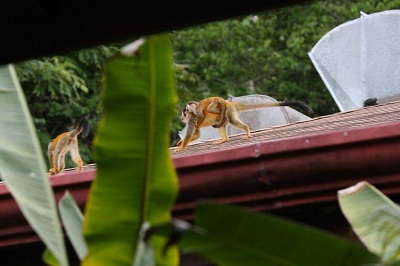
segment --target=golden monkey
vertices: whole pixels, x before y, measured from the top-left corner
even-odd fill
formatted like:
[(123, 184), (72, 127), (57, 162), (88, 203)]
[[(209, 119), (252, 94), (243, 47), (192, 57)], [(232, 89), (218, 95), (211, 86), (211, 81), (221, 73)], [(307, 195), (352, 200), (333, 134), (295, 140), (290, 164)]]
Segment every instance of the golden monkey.
[(65, 132), (57, 136), (55, 139), (51, 140), (48, 146), (48, 155), (50, 163), (49, 175), (55, 175), (62, 171), (65, 167), (65, 154), (69, 151), (73, 161), (77, 166), (77, 171), (81, 171), (83, 166), (83, 162), (80, 156), (79, 152), (77, 136), (82, 132), (82, 137), (84, 138), (88, 136), (89, 130), (89, 125), (87, 120), (84, 119), (80, 121), (75, 129), (69, 132)]
[[(227, 126), (230, 122), (234, 126), (245, 131), (247, 135), (242, 139), (247, 139), (252, 137), (251, 135), (249, 126), (241, 121), (239, 118), (239, 112), (271, 107), (275, 107), (290, 106), (297, 107), (310, 114), (313, 113), (312, 109), (304, 103), (297, 101), (283, 101), (254, 104), (235, 102), (231, 102), (225, 101), (225, 115), (222, 114), (218, 108), (218, 103), (222, 106), (221, 102), (211, 101), (206, 98), (198, 103), (193, 101), (187, 103), (186, 107), (182, 113), (182, 121), (187, 123), (187, 130), (184, 138), (177, 143), (178, 148), (177, 152), (184, 150), (189, 143), (200, 138), (200, 127), (217, 126), (222, 139), (214, 142), (216, 144), (224, 143), (230, 140), (227, 134)], [(215, 104), (210, 113), (207, 104), (202, 104), (203, 101), (210, 103), (210, 102), (214, 102)], [(211, 97), (214, 98), (221, 98), (219, 97)], [(221, 124), (219, 127), (216, 125)], [(207, 111), (205, 108), (207, 105)]]
[[(209, 97), (199, 101), (201, 102), (191, 101), (187, 102), (186, 106), (182, 112), (181, 119), (183, 122), (188, 124), (188, 130), (186, 136), (184, 140), (179, 140), (177, 144), (180, 148), (176, 151), (182, 151), (188, 144), (190, 142), (200, 138), (200, 133), (199, 128), (202, 127), (212, 126), (217, 128), (222, 126), (227, 122), (226, 113), (226, 101), (221, 97)], [(181, 144), (183, 143), (183, 149)]]

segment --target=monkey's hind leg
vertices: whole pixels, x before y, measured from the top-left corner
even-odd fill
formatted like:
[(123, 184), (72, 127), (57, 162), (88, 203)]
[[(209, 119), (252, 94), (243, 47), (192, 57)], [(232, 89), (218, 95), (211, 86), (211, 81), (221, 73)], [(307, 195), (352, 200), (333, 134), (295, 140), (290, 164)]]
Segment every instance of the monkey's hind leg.
[(239, 119), (238, 114), (237, 116), (237, 111), (235, 110), (236, 112), (231, 112), (228, 114), (228, 118), (231, 124), (236, 127), (245, 131), (246, 133), (245, 137), (243, 137), (244, 140), (252, 137), (249, 126), (244, 123)]
[(51, 175), (55, 175), (61, 172), (65, 167), (65, 153), (55, 153), (51, 155), (50, 160), (50, 167), (49, 174)]
[(73, 138), (75, 139), (72, 139), (69, 145), (69, 148), (72, 161), (77, 165), (77, 170), (75, 171), (82, 171), (83, 166), (83, 162), (80, 156), (79, 151), (77, 138)]

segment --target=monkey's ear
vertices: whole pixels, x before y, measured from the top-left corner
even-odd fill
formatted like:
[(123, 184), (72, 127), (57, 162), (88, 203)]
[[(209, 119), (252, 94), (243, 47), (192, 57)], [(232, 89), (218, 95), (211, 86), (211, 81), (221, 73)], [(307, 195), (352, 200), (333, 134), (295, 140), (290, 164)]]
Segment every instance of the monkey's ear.
[(188, 102), (186, 107), (186, 111), (190, 113), (195, 113), (196, 107), (197, 109), (198, 103), (196, 102)]
[(186, 104), (188, 108), (190, 105), (190, 109), (194, 109), (193, 110), (198, 107), (199, 103), (200, 102), (192, 101), (188, 101), (190, 102), (186, 102), (188, 103)]
[(196, 105), (196, 108), (199, 104), (199, 102), (194, 101), (191, 101), (187, 102), (187, 105), (191, 105), (192, 104)]

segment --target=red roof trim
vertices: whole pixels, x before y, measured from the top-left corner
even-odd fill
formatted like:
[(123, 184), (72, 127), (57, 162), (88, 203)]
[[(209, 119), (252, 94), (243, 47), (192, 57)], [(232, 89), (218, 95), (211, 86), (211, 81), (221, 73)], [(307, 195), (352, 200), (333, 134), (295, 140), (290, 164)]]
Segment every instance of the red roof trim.
[(359, 129), (347, 130), (259, 143), (232, 149), (195, 155), (183, 158), (179, 157), (174, 160), (180, 179), (180, 193), (178, 201), (174, 209), (176, 218), (192, 219), (192, 210), (196, 204), (196, 199), (213, 199), (221, 202), (240, 204), (255, 210), (271, 210), (288, 206), (293, 206), (319, 202), (336, 202), (336, 191), (356, 183), (362, 180), (367, 180), (378, 184), (389, 185), (391, 193), (396, 193), (400, 188), (400, 169), (397, 162), (400, 157), (400, 122)]

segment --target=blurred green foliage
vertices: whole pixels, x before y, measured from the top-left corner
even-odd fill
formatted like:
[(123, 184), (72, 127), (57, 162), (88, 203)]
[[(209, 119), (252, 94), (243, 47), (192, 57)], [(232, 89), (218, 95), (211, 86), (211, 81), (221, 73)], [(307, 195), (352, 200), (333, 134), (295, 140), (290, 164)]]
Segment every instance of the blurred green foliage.
[[(218, 95), (227, 98), (228, 94), (236, 96), (258, 93), (268, 95), (280, 100), (289, 100), (293, 99), (305, 101), (313, 108), (317, 115), (331, 114), (338, 111), (337, 107), (311, 62), (307, 54), (323, 35), (335, 27), (347, 21), (360, 17), (360, 11), (371, 13), (391, 9), (400, 8), (400, 0), (338, 0), (334, 1), (316, 1), (301, 5), (287, 7), (248, 15), (224, 21), (206, 24), (178, 31), (172, 32), (177, 89), (179, 100), (171, 131), (171, 146), (178, 140), (178, 132), (183, 126), (180, 120), (180, 112), (188, 100), (200, 100), (205, 97)], [(19, 63), (16, 67), (32, 113), (45, 154), (48, 141), (59, 133), (72, 129), (81, 118), (87, 118), (92, 126), (92, 131), (88, 138), (79, 142), (83, 160), (88, 163), (93, 162), (90, 151), (93, 134), (101, 114), (99, 98), (103, 62), (117, 50), (121, 45), (109, 45), (53, 57)]]

